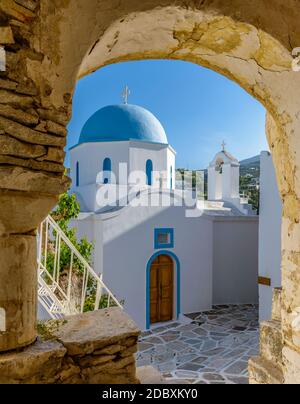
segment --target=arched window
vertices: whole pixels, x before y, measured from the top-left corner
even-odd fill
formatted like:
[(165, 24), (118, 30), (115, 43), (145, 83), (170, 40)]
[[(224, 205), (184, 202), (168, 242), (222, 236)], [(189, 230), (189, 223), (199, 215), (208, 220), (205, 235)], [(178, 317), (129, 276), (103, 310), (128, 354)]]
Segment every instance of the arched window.
[(152, 179), (153, 165), (152, 160), (148, 159), (150, 160), (147, 160), (146, 165), (146, 177), (147, 185), (151, 186), (152, 184)]
[(2, 308), (0, 308), (0, 332), (5, 332), (6, 330), (6, 313), (4, 309)]
[(79, 176), (80, 175), (79, 168), (79, 162), (77, 162), (76, 165), (76, 187), (79, 187), (80, 183)]
[(170, 188), (172, 191), (173, 187), (173, 168), (171, 165), (170, 170)]
[(105, 158), (103, 162), (103, 183), (106, 184), (110, 183), (111, 179), (111, 177), (112, 163), (110, 158)]

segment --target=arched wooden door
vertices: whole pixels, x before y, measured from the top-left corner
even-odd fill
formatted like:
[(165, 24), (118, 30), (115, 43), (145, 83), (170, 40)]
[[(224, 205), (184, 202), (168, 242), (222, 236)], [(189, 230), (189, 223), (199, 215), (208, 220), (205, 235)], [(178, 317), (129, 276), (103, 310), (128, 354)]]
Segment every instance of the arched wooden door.
[(167, 255), (160, 255), (152, 262), (150, 273), (150, 320), (151, 324), (161, 322), (169, 321), (173, 319), (173, 314), (174, 278), (174, 264), (172, 258)]

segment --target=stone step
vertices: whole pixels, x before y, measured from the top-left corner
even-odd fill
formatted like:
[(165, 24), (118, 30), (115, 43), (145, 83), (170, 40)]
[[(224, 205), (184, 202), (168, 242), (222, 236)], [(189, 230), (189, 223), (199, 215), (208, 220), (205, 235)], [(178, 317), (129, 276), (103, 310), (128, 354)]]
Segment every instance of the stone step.
[(272, 313), (272, 320), (279, 321), (281, 321), (281, 302), (282, 288), (276, 288), (273, 290), (273, 294)]
[(255, 357), (250, 359), (249, 364), (249, 384), (258, 384), (267, 385), (272, 384), (276, 385), (284, 383), (284, 379), (282, 369), (278, 368), (271, 362), (263, 358), (259, 357)]
[(263, 358), (274, 363), (278, 367), (282, 367), (282, 356), (283, 342), (282, 335), (281, 322), (271, 320), (273, 321), (266, 321), (261, 323), (260, 327), (261, 331), (260, 334), (260, 353)]

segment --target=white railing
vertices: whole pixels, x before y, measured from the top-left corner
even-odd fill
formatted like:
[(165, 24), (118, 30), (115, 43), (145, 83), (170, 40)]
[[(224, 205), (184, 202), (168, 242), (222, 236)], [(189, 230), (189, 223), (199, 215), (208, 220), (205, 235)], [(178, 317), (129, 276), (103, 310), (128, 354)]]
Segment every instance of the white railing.
[(122, 308), (122, 306), (102, 280), (95, 272), (51, 216), (48, 216), (41, 225), (38, 236), (38, 288), (39, 302), (48, 313), (51, 318), (60, 318), (67, 315), (71, 315), (115, 306)]

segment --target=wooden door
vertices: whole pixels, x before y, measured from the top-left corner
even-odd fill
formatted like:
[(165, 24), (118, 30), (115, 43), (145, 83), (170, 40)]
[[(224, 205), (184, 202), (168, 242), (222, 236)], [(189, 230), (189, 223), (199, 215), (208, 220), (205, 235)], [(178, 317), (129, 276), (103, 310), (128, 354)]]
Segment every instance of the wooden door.
[(174, 270), (173, 260), (167, 255), (159, 255), (153, 262), (151, 266), (150, 277), (150, 320), (151, 324), (161, 322), (169, 321), (173, 319), (173, 282), (174, 278), (173, 274)]

